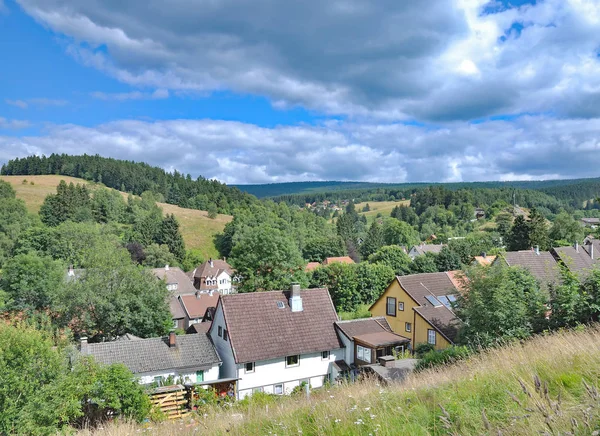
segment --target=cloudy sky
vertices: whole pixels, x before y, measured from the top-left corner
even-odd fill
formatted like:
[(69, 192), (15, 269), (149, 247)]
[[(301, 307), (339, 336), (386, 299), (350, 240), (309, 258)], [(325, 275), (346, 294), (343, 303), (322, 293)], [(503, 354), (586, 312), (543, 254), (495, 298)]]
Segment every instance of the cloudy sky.
[(540, 179), (600, 176), (600, 3), (596, 0), (435, 0), (419, 1), (385, 0), (146, 0), (142, 2), (115, 0), (0, 0), (0, 162), (29, 154), (88, 153), (140, 161), (231, 183), (256, 183), (315, 180), (358, 180), (387, 182)]

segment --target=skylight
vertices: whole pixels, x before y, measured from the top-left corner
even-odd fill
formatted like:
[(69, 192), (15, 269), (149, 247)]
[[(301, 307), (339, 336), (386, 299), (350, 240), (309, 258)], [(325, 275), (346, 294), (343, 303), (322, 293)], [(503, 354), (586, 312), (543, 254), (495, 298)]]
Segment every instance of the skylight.
[(439, 307), (443, 305), (442, 304), (436, 297), (432, 296), (425, 296), (425, 297), (430, 304), (435, 307)]
[(456, 297), (453, 295), (448, 295), (444, 296), (438, 296), (437, 299), (443, 304), (450, 309), (452, 308), (452, 303), (456, 302)]
[(284, 309), (285, 307), (285, 306), (284, 302), (280, 301), (277, 301), (277, 307), (280, 309)]

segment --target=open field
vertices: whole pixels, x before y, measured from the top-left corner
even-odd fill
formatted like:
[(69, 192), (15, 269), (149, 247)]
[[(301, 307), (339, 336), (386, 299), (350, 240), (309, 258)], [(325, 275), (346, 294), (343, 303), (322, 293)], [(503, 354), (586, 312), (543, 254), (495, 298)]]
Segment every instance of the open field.
[(564, 434), (593, 435), (600, 427), (600, 330), (596, 327), (583, 331), (567, 331), (537, 338), (479, 354), (466, 361), (414, 374), (401, 385), (382, 386), (372, 381), (314, 391), (308, 400), (302, 395), (287, 397), (261, 396), (260, 400), (242, 401), (229, 408), (208, 407), (192, 420), (159, 424), (150, 423), (142, 426), (125, 423), (110, 425), (95, 433), (117, 436), (146, 432), (159, 435), (200, 434), (265, 435), (369, 435), (497, 435)]
[[(370, 223), (374, 219), (378, 213), (380, 213), (384, 216), (390, 216), (391, 212), (394, 208), (394, 207), (402, 205), (406, 206), (410, 206), (410, 200), (404, 200), (402, 201), (394, 201), (372, 202), (368, 202), (358, 203), (355, 205), (357, 212), (361, 215), (365, 215)], [(368, 203), (370, 207), (370, 211), (366, 212), (362, 212), (363, 207)]]
[[(181, 232), (187, 248), (199, 250), (205, 258), (218, 257), (218, 252), (214, 245), (213, 239), (215, 235), (223, 230), (226, 223), (233, 219), (228, 215), (219, 215), (214, 219), (208, 218), (208, 213), (204, 211), (182, 208), (174, 205), (163, 203), (158, 203), (165, 213), (173, 213), (177, 218), (181, 227)], [(87, 184), (95, 188), (99, 186), (80, 179), (66, 176), (52, 175), (42, 175), (40, 176), (0, 176), (0, 180), (4, 180), (10, 183), (16, 191), (17, 197), (24, 201), (28, 210), (33, 213), (38, 213), (45, 198), (48, 194), (56, 193), (56, 187), (62, 179), (69, 183)], [(121, 193), (126, 199), (127, 193)]]

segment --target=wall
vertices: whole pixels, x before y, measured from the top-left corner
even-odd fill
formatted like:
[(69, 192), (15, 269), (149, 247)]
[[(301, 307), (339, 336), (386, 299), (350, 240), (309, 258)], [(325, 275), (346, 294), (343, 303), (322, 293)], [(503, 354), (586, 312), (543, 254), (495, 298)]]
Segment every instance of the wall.
[(329, 359), (323, 360), (320, 352), (318, 353), (304, 354), (300, 356), (299, 365), (294, 367), (286, 367), (286, 361), (285, 357), (270, 360), (255, 362), (255, 369), (253, 373), (245, 373), (245, 364), (238, 365), (240, 379), (238, 382), (238, 395), (240, 399), (252, 394), (252, 389), (258, 387), (263, 387), (264, 392), (269, 393), (274, 393), (274, 385), (284, 383), (284, 393), (289, 394), (295, 386), (299, 386), (302, 381), (308, 381), (312, 388), (317, 388), (323, 385), (324, 377), (328, 377), (331, 371), (331, 366), (334, 361), (344, 359), (345, 355), (345, 349), (331, 350)]
[[(378, 300), (373, 305), (370, 310), (372, 316), (384, 316), (395, 333), (408, 338), (412, 341), (414, 337), (415, 325), (412, 326), (412, 332), (406, 332), (405, 325), (406, 322), (414, 323), (414, 313), (413, 308), (419, 306), (401, 287), (395, 278)], [(396, 317), (386, 315), (387, 296), (396, 298)], [(404, 311), (397, 310), (399, 301), (404, 303)]]
[[(427, 334), (428, 329), (433, 329), (433, 327), (418, 314), (415, 314), (415, 333), (414, 344), (415, 346), (421, 343), (427, 343)], [(436, 331), (436, 342), (435, 349), (438, 350), (446, 348), (451, 345), (440, 333)]]
[[(231, 276), (225, 271), (223, 271), (217, 278), (217, 283), (219, 294), (220, 292), (223, 296), (224, 295), (232, 293), (232, 285)], [(224, 280), (224, 283), (221, 283), (222, 280)]]
[[(153, 383), (155, 377), (161, 376), (165, 379), (172, 375), (175, 379), (175, 384), (181, 376), (184, 382), (197, 383), (196, 376), (196, 371), (203, 368), (195, 368), (178, 371), (174, 370), (168, 371), (169, 370), (137, 374), (136, 375), (139, 379), (139, 384), (149, 384)], [(216, 381), (219, 377), (219, 365), (214, 365), (208, 369), (204, 369), (204, 381)]]
[(224, 331), (226, 327), (221, 304), (219, 301), (217, 307), (212, 325), (209, 331), (211, 338), (219, 356), (222, 361), (222, 364), (220, 368), (220, 378), (237, 378), (237, 367), (235, 363), (230, 340), (225, 341), (223, 338), (218, 336), (218, 328), (220, 325)]
[(342, 343), (345, 348), (344, 359), (348, 365), (352, 365), (354, 362), (354, 342), (343, 333), (336, 327), (337, 332), (340, 339)]

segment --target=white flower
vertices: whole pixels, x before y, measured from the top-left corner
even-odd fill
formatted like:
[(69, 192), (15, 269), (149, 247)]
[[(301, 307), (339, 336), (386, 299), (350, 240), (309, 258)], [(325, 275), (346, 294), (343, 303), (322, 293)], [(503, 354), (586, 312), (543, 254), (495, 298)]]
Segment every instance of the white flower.
[(363, 410), (368, 411), (370, 410), (370, 407), (367, 407)]
[(336, 423), (341, 422), (341, 419), (335, 419), (334, 423), (335, 422)]

